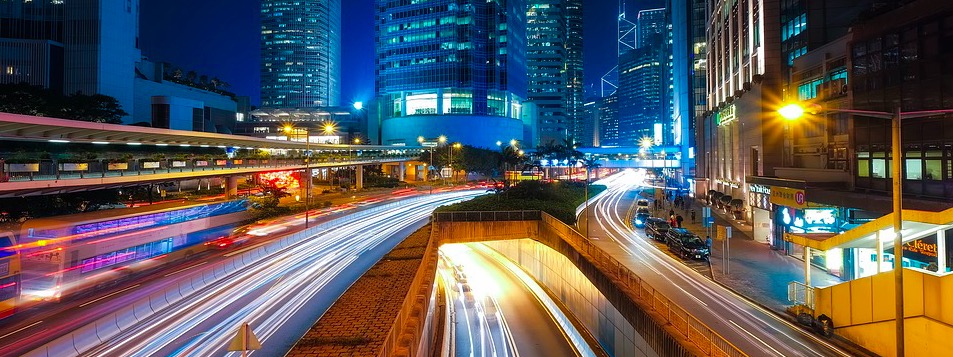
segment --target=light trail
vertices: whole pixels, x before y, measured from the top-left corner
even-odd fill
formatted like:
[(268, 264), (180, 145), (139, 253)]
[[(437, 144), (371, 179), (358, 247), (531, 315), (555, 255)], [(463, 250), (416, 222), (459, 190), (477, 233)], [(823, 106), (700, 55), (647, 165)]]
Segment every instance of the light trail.
[[(591, 215), (601, 229), (629, 255), (630, 259), (616, 258), (638, 271), (651, 271), (656, 274), (639, 274), (650, 284), (661, 293), (750, 355), (815, 356), (826, 356), (831, 355), (848, 356), (851, 355), (786, 321), (713, 282), (679, 261), (656, 248), (644, 235), (633, 230), (626, 225), (626, 198), (644, 185), (644, 176), (630, 170), (612, 176), (596, 183), (607, 185), (607, 192), (594, 205), (590, 204), (595, 213)], [(745, 334), (739, 334), (737, 328), (742, 326)], [(606, 242), (592, 242), (597, 245), (610, 243)], [(754, 340), (749, 336), (758, 336)]]
[(146, 356), (167, 354), (189, 356), (221, 355), (240, 324), (248, 321), (263, 345), (267, 345), (279, 330), (323, 290), (369, 251), (391, 238), (395, 234), (426, 219), (435, 207), (473, 197), (483, 193), (471, 191), (458, 191), (423, 197), (415, 201), (403, 202), (386, 211), (378, 212), (360, 212), (334, 220), (328, 228), (294, 245), (271, 254), (195, 291), (156, 314), (104, 343), (83, 353), (92, 356)]

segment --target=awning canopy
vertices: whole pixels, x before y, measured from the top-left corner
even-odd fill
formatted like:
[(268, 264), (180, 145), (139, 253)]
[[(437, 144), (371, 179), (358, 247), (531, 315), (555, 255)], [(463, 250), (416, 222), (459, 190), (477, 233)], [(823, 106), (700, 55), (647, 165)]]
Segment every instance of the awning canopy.
[[(872, 221), (859, 226), (840, 234), (798, 234), (786, 233), (783, 240), (811, 248), (825, 251), (834, 248), (871, 248), (876, 247), (878, 238), (887, 246), (892, 246), (894, 237), (893, 212)], [(947, 229), (953, 227), (953, 209), (949, 209), (939, 212), (908, 210), (902, 210), (903, 220), (901, 234), (904, 242), (918, 239), (933, 234), (942, 229)]]

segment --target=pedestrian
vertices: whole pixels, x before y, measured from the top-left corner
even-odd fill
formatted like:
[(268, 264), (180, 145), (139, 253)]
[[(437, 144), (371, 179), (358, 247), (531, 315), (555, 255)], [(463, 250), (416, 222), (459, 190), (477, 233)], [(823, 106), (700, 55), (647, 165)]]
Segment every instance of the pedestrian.
[(696, 223), (696, 213), (694, 209), (693, 208), (690, 212), (690, 216), (692, 224)]
[(707, 247), (709, 250), (709, 254), (710, 254), (713, 242), (711, 237), (709, 236), (711, 235), (706, 235), (706, 243)]
[(679, 228), (683, 228), (682, 221), (683, 223), (684, 219), (681, 215), (677, 215), (676, 218), (677, 227)]
[(669, 213), (670, 216), (674, 218), (675, 215), (675, 211), (674, 210), (670, 210)]
[(669, 223), (671, 227), (677, 228), (677, 224), (676, 217), (674, 214), (671, 214), (669, 219)]

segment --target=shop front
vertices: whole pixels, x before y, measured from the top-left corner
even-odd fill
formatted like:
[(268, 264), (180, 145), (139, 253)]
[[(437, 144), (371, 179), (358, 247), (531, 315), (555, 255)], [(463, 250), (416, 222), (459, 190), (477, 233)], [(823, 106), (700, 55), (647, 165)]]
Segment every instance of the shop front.
[(770, 186), (760, 184), (748, 183), (748, 195), (747, 200), (752, 217), (753, 237), (755, 241), (774, 246), (775, 238), (772, 216), (772, 204), (770, 201), (771, 191)]

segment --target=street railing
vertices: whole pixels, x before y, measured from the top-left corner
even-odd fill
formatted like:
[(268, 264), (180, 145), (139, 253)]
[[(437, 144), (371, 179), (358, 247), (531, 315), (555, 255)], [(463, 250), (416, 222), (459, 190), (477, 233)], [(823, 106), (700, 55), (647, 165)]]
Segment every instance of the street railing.
[(458, 212), (435, 212), (433, 217), (435, 222), (472, 222), (495, 221), (517, 221), (538, 220), (542, 219), (542, 211), (460, 211)]
[(788, 300), (792, 302), (796, 305), (803, 305), (811, 310), (815, 309), (814, 298), (815, 288), (800, 282), (792, 281), (788, 285)]

